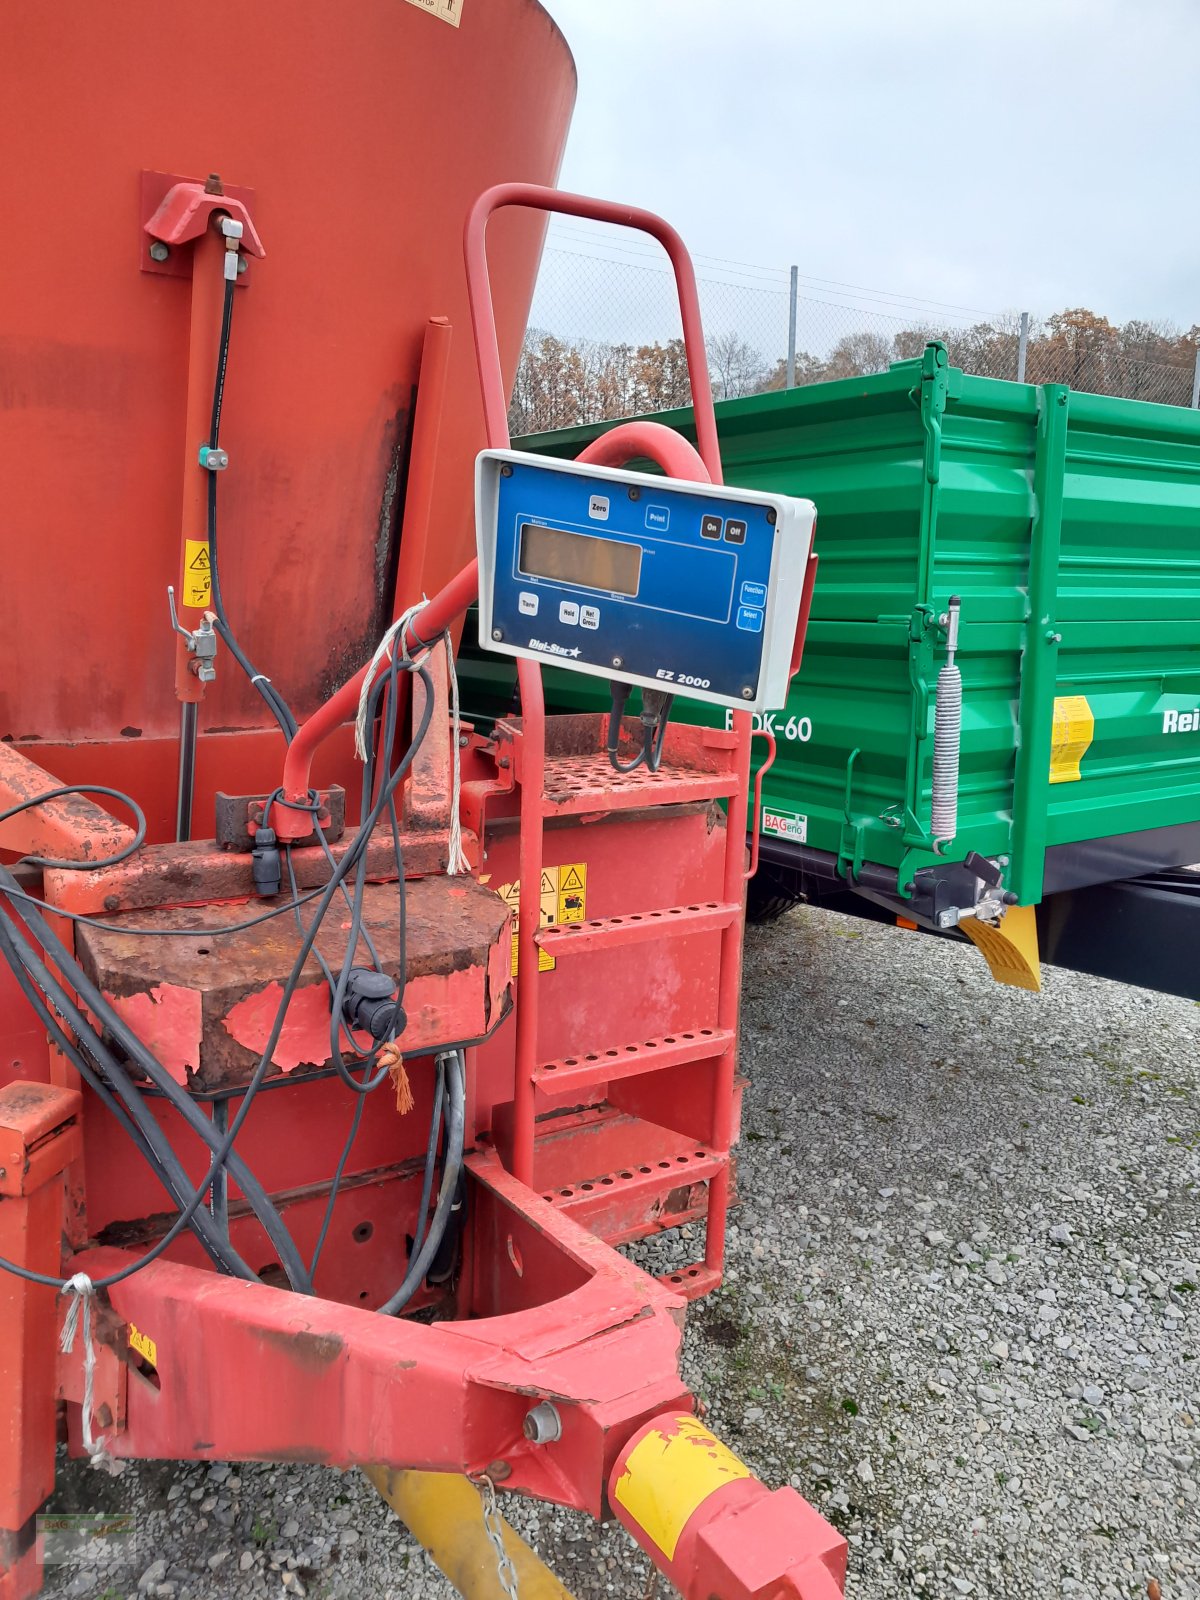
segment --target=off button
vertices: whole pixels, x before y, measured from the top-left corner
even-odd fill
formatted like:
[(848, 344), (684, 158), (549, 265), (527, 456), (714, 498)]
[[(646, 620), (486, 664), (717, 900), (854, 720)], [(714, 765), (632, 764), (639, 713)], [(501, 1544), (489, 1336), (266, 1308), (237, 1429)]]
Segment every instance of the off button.
[(747, 532), (747, 524), (745, 520), (731, 518), (725, 523), (724, 536), (726, 542), (740, 545), (745, 543)]

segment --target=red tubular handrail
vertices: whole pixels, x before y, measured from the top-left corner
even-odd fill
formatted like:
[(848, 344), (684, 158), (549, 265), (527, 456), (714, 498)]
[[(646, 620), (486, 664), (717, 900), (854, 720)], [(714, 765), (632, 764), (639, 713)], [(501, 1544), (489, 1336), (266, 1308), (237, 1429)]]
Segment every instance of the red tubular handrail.
[(699, 451), (713, 483), (723, 482), (711, 385), (709, 379), (696, 281), (692, 264), (682, 238), (664, 219), (648, 211), (533, 184), (511, 183), (494, 186), (479, 197), (469, 214), (464, 241), (468, 289), (483, 399), (488, 446), (504, 448), (509, 443), (506, 396), (499, 354), (486, 255), (486, 225), (493, 212), (512, 205), (629, 227), (649, 234), (663, 246), (673, 267), (679, 299)]
[[(672, 264), (678, 289), (700, 456), (713, 483), (723, 482), (695, 276), (683, 239), (665, 220), (650, 212), (532, 184), (511, 183), (495, 186), (482, 194), (468, 215), (464, 240), (466, 276), (484, 411), (486, 441), (491, 449), (510, 445), (506, 399), (486, 257), (486, 222), (496, 210), (513, 205), (628, 226), (648, 233), (662, 244)], [(313, 752), (326, 737), (356, 712), (365, 666), (304, 722), (286, 752), (282, 782), (285, 799), (298, 802), (308, 798)], [(410, 628), (407, 643), (411, 650), (437, 637), (478, 595), (477, 561), (471, 561), (435, 596), (421, 616), (419, 635)], [(272, 822), (280, 839), (304, 838), (312, 829), (306, 813), (276, 806)], [(545, 714), (536, 669), (518, 666), (526, 718)], [(678, 476), (679, 467), (660, 462), (664, 470)], [(683, 475), (697, 478), (694, 459)], [(654, 454), (641, 448), (637, 454)]]

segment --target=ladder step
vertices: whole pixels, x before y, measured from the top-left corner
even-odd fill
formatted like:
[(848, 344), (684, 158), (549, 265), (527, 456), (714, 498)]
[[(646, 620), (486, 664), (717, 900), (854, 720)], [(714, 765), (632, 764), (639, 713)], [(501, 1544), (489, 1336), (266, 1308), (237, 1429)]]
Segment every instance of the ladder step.
[(739, 903), (708, 902), (579, 922), (558, 924), (539, 930), (535, 936), (538, 946), (549, 954), (556, 956), (720, 929), (727, 927), (740, 916), (742, 908)]
[(605, 753), (547, 758), (544, 771), (543, 813), (546, 817), (584, 814), (701, 802), (727, 797), (738, 787), (736, 774), (728, 770), (711, 770), (665, 761), (657, 772), (641, 767), (630, 773), (615, 772)]
[(677, 1033), (596, 1053), (562, 1058), (538, 1066), (532, 1076), (545, 1091), (558, 1094), (648, 1072), (709, 1059), (723, 1054), (734, 1045), (734, 1030), (706, 1028)]
[(722, 1278), (721, 1272), (700, 1262), (674, 1271), (658, 1275), (658, 1280), (668, 1288), (682, 1294), (690, 1300), (705, 1296), (720, 1285)]
[(707, 1211), (709, 1182), (731, 1159), (690, 1142), (679, 1142), (676, 1148), (597, 1177), (565, 1184), (542, 1193), (544, 1198), (609, 1244), (623, 1243), (705, 1218)]

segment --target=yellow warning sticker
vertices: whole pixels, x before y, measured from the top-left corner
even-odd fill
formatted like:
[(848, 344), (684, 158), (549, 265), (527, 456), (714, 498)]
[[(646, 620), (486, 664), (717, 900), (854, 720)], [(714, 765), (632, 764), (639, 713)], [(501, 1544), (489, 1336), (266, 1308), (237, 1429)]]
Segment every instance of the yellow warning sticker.
[[(540, 885), (540, 927), (545, 928), (559, 923), (586, 920), (586, 888), (587, 868), (585, 863), (568, 864), (543, 868)], [(511, 973), (515, 977), (518, 971), (519, 911), (520, 884), (519, 880), (498, 886), (497, 891), (509, 906), (512, 918), (512, 942)], [(544, 951), (539, 951), (539, 971), (555, 970), (556, 959)]]
[(655, 1427), (632, 1448), (615, 1488), (615, 1498), (664, 1555), (673, 1559), (681, 1534), (692, 1515), (709, 1496), (730, 1482), (751, 1477), (750, 1469), (694, 1417), (679, 1415), (664, 1419), (663, 1427)]
[(205, 610), (210, 605), (212, 588), (210, 552), (208, 540), (185, 539), (182, 603), (186, 606)]
[(557, 919), (559, 923), (580, 922), (586, 920), (586, 892), (587, 868), (584, 862), (560, 866), (557, 902)]
[(1052, 745), (1049, 780), (1051, 784), (1081, 781), (1080, 761), (1093, 741), (1095, 728), (1093, 713), (1086, 696), (1057, 697), (1054, 702)]
[(460, 24), (463, 0), (408, 0), (409, 3), (457, 28)]
[(153, 1366), (157, 1367), (158, 1362), (156, 1342), (137, 1328), (134, 1324), (130, 1323), (128, 1329), (128, 1346)]

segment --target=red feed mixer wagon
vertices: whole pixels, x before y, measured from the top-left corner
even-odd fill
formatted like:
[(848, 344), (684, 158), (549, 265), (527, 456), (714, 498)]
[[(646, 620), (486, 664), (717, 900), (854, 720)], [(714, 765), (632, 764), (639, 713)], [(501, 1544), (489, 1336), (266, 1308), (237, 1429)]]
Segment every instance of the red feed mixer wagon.
[[(0, 693), (0, 1598), (22, 1600), (42, 1584), (38, 1516), (54, 1489), (55, 1442), (108, 1457), (297, 1461), (449, 1474), (620, 1520), (690, 1600), (828, 1600), (842, 1592), (846, 1544), (795, 1492), (767, 1488), (704, 1427), (678, 1369), (685, 1304), (720, 1283), (741, 1087), (736, 1068), (752, 709), (797, 666), (811, 569), (811, 505), (723, 489), (694, 282), (680, 238), (657, 217), (553, 190), (575, 92), (567, 45), (535, 0), (270, 0), (196, 8), (120, 0), (99, 28), (85, 0), (13, 13), (0, 66), (1, 189), (13, 237), (0, 260), (0, 467), (9, 612)], [(505, 413), (549, 211), (640, 227), (663, 243), (676, 273), (696, 400), (699, 449), (653, 424), (618, 430), (566, 469), (509, 453)], [(478, 594), (493, 647), (518, 655), (522, 712), (482, 739), (459, 718), (452, 650)], [(540, 655), (612, 678), (612, 716), (545, 716)], [(703, 1258), (656, 1279), (614, 1247), (702, 1222)], [(670, 724), (672, 683), (735, 707), (730, 731)], [(644, 687), (640, 718), (622, 715), (631, 683)]]

